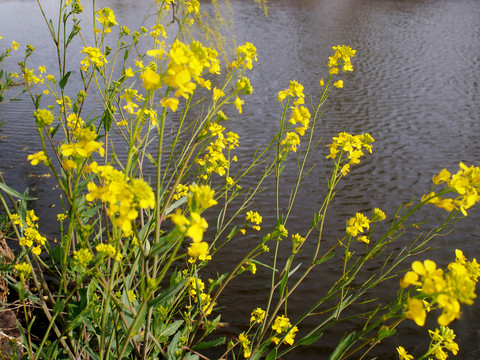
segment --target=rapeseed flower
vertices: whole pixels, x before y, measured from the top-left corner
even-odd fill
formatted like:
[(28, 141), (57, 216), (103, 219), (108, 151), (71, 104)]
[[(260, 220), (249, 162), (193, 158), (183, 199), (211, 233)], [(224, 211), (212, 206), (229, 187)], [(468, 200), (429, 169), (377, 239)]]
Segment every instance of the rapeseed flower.
[(93, 47), (84, 47), (81, 51), (81, 53), (83, 53), (87, 55), (80, 63), (82, 64), (81, 69), (86, 72), (91, 65), (95, 67), (99, 67), (103, 65), (108, 62), (104, 54), (102, 54), (99, 48)]
[(259, 324), (263, 322), (265, 318), (266, 314), (266, 313), (263, 309), (259, 308), (257, 308), (251, 313), (251, 317), (250, 322), (253, 323), (257, 323)]
[(96, 246), (96, 250), (100, 253), (108, 256), (109, 257), (118, 261), (120, 261), (122, 257), (122, 254), (115, 249), (111, 244), (104, 244), (102, 243)]
[(74, 259), (76, 263), (84, 267), (86, 267), (94, 257), (91, 251), (87, 248), (83, 248), (77, 251), (74, 251), (73, 256)]
[(397, 352), (398, 352), (399, 360), (413, 360), (414, 358), (412, 355), (408, 354), (406, 350), (401, 346), (400, 346), (396, 348)]
[(44, 151), (43, 150), (36, 153), (29, 155), (28, 154), (27, 160), (30, 161), (31, 161), (31, 165), (35, 166), (41, 162), (46, 165), (48, 164), (48, 159)]
[(414, 320), (415, 322), (418, 326), (422, 326), (425, 324), (426, 314), (426, 310), (425, 310), (423, 302), (419, 299), (415, 298), (408, 298), (407, 303), (407, 311), (405, 315), (408, 319)]
[(19, 274), (22, 282), (31, 272), (32, 270), (32, 268), (30, 264), (26, 262), (24, 262), (14, 265), (14, 268)]
[(347, 223), (347, 226), (346, 233), (351, 236), (356, 236), (360, 233), (363, 233), (366, 229), (368, 230), (370, 226), (370, 221), (366, 216), (361, 213), (356, 213), (354, 217), (350, 218)]
[(292, 345), (294, 341), (295, 336), (298, 329), (296, 326), (292, 326), (288, 318), (284, 315), (280, 316), (277, 316), (273, 325), (272, 324), (272, 329), (278, 334), (269, 339), (277, 345), (278, 345), (282, 336), (284, 337), (282, 341), (286, 344)]
[(54, 120), (54, 116), (52, 112), (50, 110), (46, 109), (37, 109), (33, 114), (36, 121), (37, 127), (38, 128), (42, 128), (42, 127), (51, 125)]
[(116, 22), (114, 13), (110, 8), (106, 7), (101, 9), (100, 9), (96, 12), (97, 16), (96, 19), (101, 25), (102, 23), (104, 33), (110, 33), (111, 31), (111, 27), (112, 27), (119, 24)]
[(250, 349), (250, 340), (243, 334), (245, 333), (241, 333), (239, 336), (238, 340), (241, 345), (243, 349), (244, 354), (243, 352), (245, 358), (249, 358), (251, 354)]

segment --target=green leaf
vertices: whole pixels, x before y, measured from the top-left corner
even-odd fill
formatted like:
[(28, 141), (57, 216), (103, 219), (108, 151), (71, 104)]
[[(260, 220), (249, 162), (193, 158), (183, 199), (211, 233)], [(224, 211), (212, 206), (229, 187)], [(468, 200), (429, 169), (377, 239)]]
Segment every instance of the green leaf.
[(58, 130), (61, 124), (60, 123), (56, 125), (53, 129), (50, 134), (52, 138), (53, 138), (56, 133)]
[(379, 341), (392, 336), (396, 333), (396, 329), (395, 328), (391, 329), (385, 328), (381, 328), (378, 333), (376, 340)]
[(182, 350), (178, 345), (180, 341), (181, 337), (181, 331), (180, 331), (176, 333), (172, 340), (167, 349), (167, 359), (176, 359), (178, 358), (176, 355), (177, 351), (182, 351)]
[(336, 253), (332, 252), (328, 254), (321, 257), (321, 258), (314, 262), (314, 265), (318, 265), (324, 262), (325, 262), (334, 256), (335, 254)]
[(329, 360), (339, 360), (348, 350), (356, 341), (356, 333), (352, 332), (342, 339), (341, 341), (330, 357)]
[(206, 323), (205, 336), (209, 334), (214, 330), (215, 330), (217, 326), (221, 319), (221, 315), (219, 315), (212, 321), (206, 321)]
[(160, 294), (153, 299), (148, 302), (148, 307), (152, 307), (162, 302), (167, 301), (171, 298), (175, 296), (184, 286), (187, 281), (186, 278), (175, 285), (171, 286), (165, 291)]
[(56, 315), (60, 314), (64, 309), (65, 307), (65, 301), (64, 299), (60, 299), (55, 305), (53, 309), (53, 313)]
[(259, 360), (263, 355), (270, 345), (271, 343), (271, 341), (267, 340), (261, 345), (255, 353), (251, 356), (249, 360)]
[(79, 24), (74, 24), (70, 33), (67, 40), (66, 45), (67, 47), (69, 44), (78, 33), (80, 29), (81, 28), (77, 25)]
[(177, 331), (184, 322), (183, 320), (178, 320), (170, 324), (160, 331), (157, 337), (158, 338), (166, 337), (167, 338), (176, 333)]
[(220, 337), (220, 338), (213, 340), (205, 342), (202, 342), (193, 347), (193, 350), (201, 350), (210, 348), (225, 344), (226, 340), (226, 338), (224, 337)]
[(68, 79), (71, 74), (71, 71), (68, 71), (60, 81), (59, 84), (60, 88), (63, 90), (67, 83)]
[(50, 18), (48, 22), (49, 29), (53, 37), (55, 38), (55, 29), (53, 23), (53, 22)]
[(42, 99), (42, 94), (36, 94), (35, 97), (34, 105), (35, 109), (38, 109), (40, 107), (41, 97)]
[(159, 238), (158, 242), (152, 247), (150, 252), (149, 255), (151, 257), (157, 256), (159, 254), (163, 253), (163, 252), (171, 247), (171, 240), (177, 236), (176, 232), (172, 232), (167, 235)]
[(108, 108), (106, 108), (104, 112), (101, 120), (103, 124), (103, 126), (106, 132), (107, 132), (110, 130), (112, 119), (110, 112)]
[(187, 201), (187, 197), (185, 196), (183, 196), (183, 197), (176, 201), (172, 204), (166, 209), (165, 215), (167, 215), (177, 208), (183, 204)]
[(323, 334), (323, 331), (317, 331), (310, 335), (303, 338), (297, 342), (297, 345), (309, 345), (313, 343), (319, 339)]
[(32, 197), (22, 194), (3, 183), (0, 183), (0, 190), (2, 190), (8, 194), (19, 199), (24, 200), (37, 200), (37, 198)]
[(277, 357), (277, 351), (275, 347), (268, 355), (265, 360), (275, 360)]

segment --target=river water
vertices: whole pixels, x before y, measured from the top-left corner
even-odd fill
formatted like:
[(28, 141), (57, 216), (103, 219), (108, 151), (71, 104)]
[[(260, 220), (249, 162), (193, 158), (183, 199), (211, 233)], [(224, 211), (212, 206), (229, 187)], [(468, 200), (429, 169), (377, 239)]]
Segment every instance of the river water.
[[(432, 175), (444, 168), (456, 173), (459, 161), (480, 166), (480, 49), (480, 2), (475, 0), (270, 0), (270, 13), (266, 19), (251, 0), (232, 0), (234, 31), (238, 45), (248, 40), (258, 48), (258, 61), (250, 75), (255, 94), (247, 99), (242, 116), (231, 116), (234, 129), (240, 133), (240, 158), (249, 154), (276, 130), (281, 108), (276, 100), (276, 92), (287, 87), (291, 78), (305, 85), (306, 96), (319, 97), (319, 78), (327, 72), (326, 64), (332, 45), (347, 44), (358, 51), (353, 61), (354, 72), (344, 76), (345, 87), (331, 96), (317, 132), (324, 141), (312, 156), (311, 163), (316, 165), (306, 179), (293, 214), (287, 226), (291, 233), (302, 232), (311, 222), (311, 214), (321, 203), (329, 167), (326, 146), (338, 132), (362, 133), (368, 132), (375, 138), (374, 153), (369, 156), (346, 177), (335, 200), (333, 212), (327, 220), (327, 238), (334, 239), (344, 231), (345, 220), (356, 212), (379, 207), (392, 216), (398, 206), (429, 191)], [(47, 223), (54, 224), (59, 204), (52, 190), (53, 184), (40, 167), (32, 168), (26, 160), (27, 155), (39, 149), (32, 117), (32, 107), (27, 100), (0, 105), (0, 121), (8, 120), (0, 132), (0, 167), (8, 183), (20, 190), (28, 187), (33, 194), (41, 199), (34, 204)], [(54, 59), (50, 58), (51, 46), (46, 44), (47, 31), (34, 1), (4, 0), (0, 2), (0, 33), (2, 46), (15, 39), (23, 46), (29, 42), (37, 48), (36, 62), (54, 65)], [(471, 208), (468, 218), (458, 223), (454, 232), (433, 242), (436, 249), (421, 256), (434, 259), (442, 266), (453, 260), (455, 247), (462, 249), (469, 259), (480, 258), (480, 210)], [(230, 323), (234, 332), (245, 324), (252, 309), (262, 305), (268, 280), (260, 271), (259, 276), (238, 280), (219, 302), (227, 307), (224, 320)], [(451, 325), (457, 332), (460, 348), (459, 359), (480, 359), (480, 305), (463, 308), (462, 319)], [(387, 340), (371, 353), (381, 359), (396, 359), (395, 347), (401, 345), (417, 355), (428, 345), (427, 331), (406, 323), (395, 337)], [(291, 318), (318, 297), (337, 271), (333, 264), (307, 282), (288, 304)], [(110, 6), (116, 13), (118, 22), (133, 27), (148, 11), (147, 1), (97, 1), (98, 6)], [(315, 344), (289, 359), (324, 359), (353, 323), (337, 327)], [(249, 244), (257, 239), (253, 236), (226, 253), (215, 263), (216, 271), (228, 270), (236, 258), (245, 252)], [(257, 198), (256, 209), (261, 210), (267, 225), (273, 214), (272, 188), (268, 188)], [(381, 301), (394, 297), (398, 282), (394, 279), (376, 294)], [(287, 171), (284, 186), (292, 185), (293, 174)], [(55, 230), (44, 224), (46, 232), (54, 234)], [(49, 0), (43, 2), (47, 8), (56, 2)], [(432, 215), (438, 214), (437, 209), (431, 208)], [(316, 320), (307, 322), (312, 326)]]

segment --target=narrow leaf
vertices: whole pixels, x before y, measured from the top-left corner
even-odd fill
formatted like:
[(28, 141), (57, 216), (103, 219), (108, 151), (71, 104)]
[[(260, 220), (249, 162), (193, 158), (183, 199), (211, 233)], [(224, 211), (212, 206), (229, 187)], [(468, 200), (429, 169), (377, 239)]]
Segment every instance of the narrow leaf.
[(8, 194), (19, 199), (24, 200), (37, 200), (37, 198), (32, 197), (22, 194), (3, 183), (0, 183), (0, 190), (2, 190)]
[(59, 84), (60, 88), (63, 90), (67, 83), (68, 79), (71, 74), (71, 71), (68, 71), (60, 81)]
[(348, 350), (356, 341), (356, 333), (352, 332), (342, 339), (341, 341), (335, 350), (331, 355), (329, 359), (330, 360), (339, 360)]

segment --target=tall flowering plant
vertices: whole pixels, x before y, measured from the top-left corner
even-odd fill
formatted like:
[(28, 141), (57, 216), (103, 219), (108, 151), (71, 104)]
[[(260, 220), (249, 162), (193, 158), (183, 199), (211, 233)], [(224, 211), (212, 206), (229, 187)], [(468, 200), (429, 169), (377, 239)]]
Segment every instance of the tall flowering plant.
[[(79, 27), (84, 12), (80, 0), (61, 0), (57, 26), (43, 13), (58, 54), (58, 69), (28, 68), (34, 48), (28, 44), (20, 69), (35, 108), (32, 118), (38, 132), (40, 150), (27, 156), (32, 166), (47, 166), (62, 192), (63, 208), (57, 217), (59, 228), (57, 246), (38, 231), (41, 219), (27, 205), (32, 198), (0, 182), (0, 199), (7, 214), (5, 229), (21, 248), (12, 264), (2, 264), (2, 273), (18, 294), (23, 308), (21, 323), (22, 342), (11, 345), (28, 359), (206, 359), (213, 355), (219, 358), (275, 359), (318, 340), (331, 326), (351, 318), (367, 319), (361, 329), (354, 329), (341, 340), (330, 359), (342, 359), (367, 352), (384, 338), (393, 335), (398, 324), (408, 318), (423, 326), (428, 308), (437, 307), (443, 311), (439, 319), (440, 329), (430, 331), (432, 342), (425, 356), (443, 356), (446, 350), (456, 353), (455, 335), (446, 326), (460, 315), (460, 304), (472, 304), (479, 268), (475, 260), (469, 262), (458, 249), (456, 261), (443, 273), (433, 261), (418, 262), (401, 278), (399, 296), (389, 305), (344, 316), (345, 310), (363, 301), (365, 293), (398, 274), (402, 261), (425, 250), (427, 243), (479, 201), (480, 169), (462, 164), (459, 174), (452, 176), (446, 169), (434, 178), (434, 185), (446, 184), (445, 189), (425, 195), (416, 205), (408, 204), (393, 215), (383, 235), (375, 231), (376, 224), (388, 218), (378, 207), (367, 213), (358, 212), (345, 221), (345, 230), (330, 247), (325, 247), (324, 222), (341, 180), (374, 148), (372, 135), (341, 132), (333, 138), (326, 153), (332, 168), (322, 205), (312, 212), (312, 225), (302, 233), (289, 233), (289, 220), (303, 179), (308, 173), (307, 158), (317, 144), (315, 129), (327, 98), (343, 86), (357, 51), (345, 45), (334, 46), (328, 62), (328, 77), (319, 79), (320, 97), (307, 106), (303, 86), (293, 80), (278, 95), (281, 111), (278, 131), (240, 167), (234, 166), (241, 140), (228, 121), (228, 113), (242, 113), (246, 98), (254, 92), (247, 75), (257, 60), (256, 48), (249, 42), (235, 48), (233, 59), (222, 65), (217, 50), (196, 40), (185, 42), (179, 37), (202, 17), (198, 0), (157, 0), (156, 21), (135, 31), (118, 24), (111, 8), (93, 9), (91, 26)], [(254, 275), (260, 266), (271, 277), (265, 302), (254, 307), (241, 332), (227, 339), (219, 330), (226, 325), (219, 302), (234, 278)], [(353, 280), (399, 236), (417, 211), (430, 202), (450, 212), (444, 220), (432, 228), (428, 234), (386, 259), (379, 273), (356, 285)], [(315, 303), (298, 315), (292, 315), (287, 302), (306, 278), (333, 258), (341, 259), (341, 275)], [(258, 234), (258, 241), (244, 252), (226, 274), (208, 275), (206, 266), (246, 233)], [(73, 95), (69, 86), (75, 72), (66, 68), (69, 45), (89, 30), (93, 36), (90, 44), (84, 41), (78, 66), (80, 87)], [(264, 215), (255, 205), (256, 196), (270, 177), (275, 181), (274, 224), (263, 223)], [(284, 169), (295, 163), (296, 181), (288, 190), (280, 181)], [(37, 339), (32, 334), (38, 311), (48, 320)], [(100, 117), (90, 117), (84, 110), (88, 101), (100, 103)], [(255, 185), (244, 189), (244, 178), (255, 171), (259, 175)], [(307, 318), (321, 314), (315, 326), (303, 326)], [(401, 359), (412, 358), (402, 346), (397, 351)], [(307, 253), (307, 266), (300, 266), (298, 254)], [(288, 191), (290, 196), (286, 207), (280, 202)], [(116, 46), (109, 46), (115, 33), (117, 37)], [(200, 116), (192, 112), (201, 107)]]

